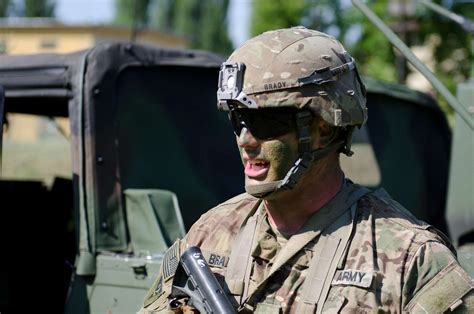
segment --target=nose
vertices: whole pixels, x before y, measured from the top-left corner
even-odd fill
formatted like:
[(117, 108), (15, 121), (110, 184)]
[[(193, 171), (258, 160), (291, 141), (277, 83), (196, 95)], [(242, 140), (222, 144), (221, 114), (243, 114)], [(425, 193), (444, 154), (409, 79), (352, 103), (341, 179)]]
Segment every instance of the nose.
[(259, 144), (258, 140), (256, 139), (246, 127), (243, 127), (240, 134), (237, 138), (237, 142), (239, 146), (240, 147), (244, 148), (257, 147)]

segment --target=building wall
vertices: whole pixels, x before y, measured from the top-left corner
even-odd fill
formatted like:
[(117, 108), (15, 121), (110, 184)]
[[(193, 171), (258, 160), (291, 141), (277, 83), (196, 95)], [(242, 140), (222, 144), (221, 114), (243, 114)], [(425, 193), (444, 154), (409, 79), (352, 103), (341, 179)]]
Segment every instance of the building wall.
[[(78, 26), (74, 27), (51, 25), (52, 26), (24, 27), (0, 27), (0, 53), (13, 54), (57, 53), (67, 53), (89, 48), (100, 42), (115, 41), (130, 41), (131, 37), (131, 30), (126, 28), (107, 26)], [(143, 31), (137, 33), (136, 42), (153, 45), (177, 48), (186, 48), (186, 39), (169, 34), (151, 30)]]
[(3, 43), (5, 48), (3, 53), (10, 54), (24, 54), (47, 53), (67, 53), (91, 47), (94, 42), (93, 34), (86, 32), (68, 31), (59, 29), (33, 28), (4, 28), (0, 30), (0, 39)]

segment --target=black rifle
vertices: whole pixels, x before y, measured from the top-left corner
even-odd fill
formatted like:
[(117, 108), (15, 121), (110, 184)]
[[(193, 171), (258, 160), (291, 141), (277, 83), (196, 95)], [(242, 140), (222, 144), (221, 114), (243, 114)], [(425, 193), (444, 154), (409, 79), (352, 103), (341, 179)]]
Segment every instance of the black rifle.
[(187, 249), (182, 255), (180, 259), (179, 264), (174, 277), (170, 303), (171, 307), (175, 307), (178, 299), (189, 297), (188, 305), (197, 309), (201, 313), (218, 313), (216, 314), (236, 313), (230, 300), (210, 269), (202, 254), (200, 248), (194, 246)]

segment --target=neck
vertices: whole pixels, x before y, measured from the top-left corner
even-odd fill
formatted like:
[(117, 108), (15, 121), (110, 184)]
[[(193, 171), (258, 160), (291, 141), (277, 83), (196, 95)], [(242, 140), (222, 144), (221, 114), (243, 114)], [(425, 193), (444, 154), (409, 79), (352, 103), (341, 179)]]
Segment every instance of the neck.
[(309, 218), (321, 208), (339, 192), (341, 188), (344, 176), (342, 171), (338, 163), (324, 163), (321, 161), (313, 166), (301, 179), (293, 190), (285, 191), (279, 193), (270, 199), (264, 200), (264, 204), (269, 218), (269, 222), (281, 232), (288, 234), (295, 234), (304, 224)]

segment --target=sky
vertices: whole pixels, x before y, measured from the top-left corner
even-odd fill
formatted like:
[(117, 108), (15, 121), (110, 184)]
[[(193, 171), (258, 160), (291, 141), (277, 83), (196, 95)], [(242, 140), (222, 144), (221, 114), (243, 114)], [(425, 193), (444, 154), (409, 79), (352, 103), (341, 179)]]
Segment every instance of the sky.
[[(59, 20), (66, 24), (105, 24), (113, 20), (115, 12), (114, 4), (115, 0), (56, 0), (56, 15)], [(228, 25), (229, 35), (235, 46), (238, 46), (249, 38), (249, 24), (251, 9), (251, 1), (247, 0), (230, 0)]]

